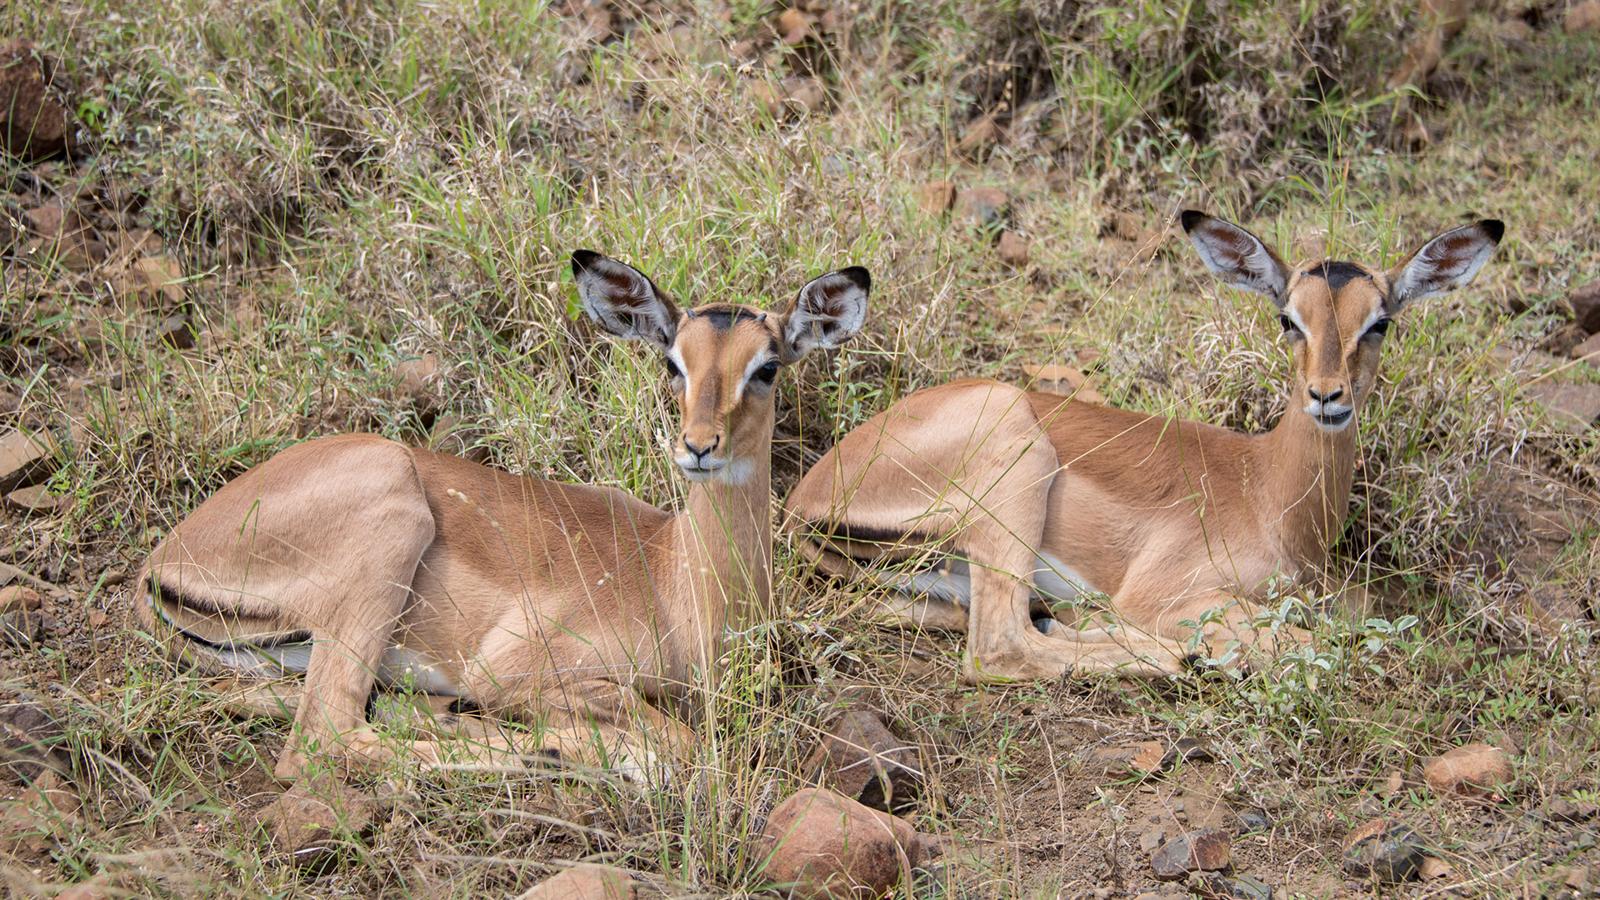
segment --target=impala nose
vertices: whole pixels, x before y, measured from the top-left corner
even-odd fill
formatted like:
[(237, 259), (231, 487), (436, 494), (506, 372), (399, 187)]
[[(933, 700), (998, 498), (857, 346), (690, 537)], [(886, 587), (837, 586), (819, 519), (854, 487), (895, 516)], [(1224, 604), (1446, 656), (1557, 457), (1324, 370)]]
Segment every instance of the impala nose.
[(720, 443), (720, 435), (714, 436), (709, 443), (702, 445), (695, 444), (686, 434), (683, 439), (684, 449), (695, 458), (697, 462), (702, 460), (717, 448)]
[(1314, 388), (1308, 387), (1308, 393), (1313, 401), (1326, 404), (1334, 402), (1344, 395), (1344, 390), (1341, 388), (1336, 388), (1325, 393), (1321, 392)]

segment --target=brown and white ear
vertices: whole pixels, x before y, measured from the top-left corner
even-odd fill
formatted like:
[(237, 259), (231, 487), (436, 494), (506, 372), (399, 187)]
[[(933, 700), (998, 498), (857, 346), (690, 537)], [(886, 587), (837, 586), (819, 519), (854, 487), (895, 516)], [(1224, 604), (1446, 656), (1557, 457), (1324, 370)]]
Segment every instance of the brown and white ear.
[(858, 334), (864, 324), (871, 281), (868, 271), (861, 267), (849, 267), (815, 278), (802, 288), (785, 317), (783, 329), (783, 362), (794, 362), (815, 348), (835, 348)]
[(1411, 301), (1449, 291), (1469, 283), (1490, 257), (1504, 234), (1505, 226), (1500, 220), (1487, 219), (1447, 231), (1428, 241), (1407, 260), (1389, 273), (1390, 295), (1386, 303), (1387, 311), (1392, 314)]
[(1230, 285), (1268, 295), (1280, 308), (1284, 303), (1289, 271), (1279, 257), (1258, 238), (1246, 229), (1195, 210), (1184, 210), (1180, 216), (1181, 224), (1208, 269)]
[(593, 251), (577, 250), (572, 255), (572, 269), (584, 310), (602, 328), (621, 338), (644, 340), (664, 351), (672, 345), (679, 316), (676, 306), (661, 294), (650, 279), (632, 267)]

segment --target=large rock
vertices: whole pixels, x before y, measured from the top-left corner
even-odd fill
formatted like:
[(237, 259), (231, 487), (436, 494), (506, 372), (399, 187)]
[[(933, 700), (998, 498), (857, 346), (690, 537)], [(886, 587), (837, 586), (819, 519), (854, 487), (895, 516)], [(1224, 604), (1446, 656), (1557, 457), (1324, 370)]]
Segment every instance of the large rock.
[(901, 818), (871, 809), (831, 791), (809, 787), (796, 793), (774, 809), (757, 843), (757, 859), (765, 860), (761, 878), (798, 898), (878, 897), (901, 883), (903, 876), (937, 853), (936, 845)]
[(1572, 348), (1568, 353), (1572, 358), (1585, 361), (1596, 368), (1600, 368), (1600, 332), (1590, 336)]
[(1163, 844), (1152, 854), (1151, 863), (1156, 877), (1166, 880), (1179, 879), (1194, 871), (1219, 871), (1227, 869), (1231, 864), (1231, 837), (1225, 830), (1208, 828), (1182, 834)]
[(48, 475), (53, 467), (57, 446), (50, 433), (44, 431), (29, 433), (13, 430), (8, 430), (0, 434), (0, 493), (11, 491), (17, 487), (32, 483)]
[(1594, 281), (1572, 291), (1567, 300), (1568, 305), (1575, 321), (1586, 334), (1600, 333), (1600, 281)]
[(1425, 849), (1420, 839), (1410, 827), (1390, 819), (1374, 819), (1352, 830), (1345, 839), (1343, 865), (1346, 872), (1357, 877), (1370, 878), (1389, 883), (1403, 882), (1416, 876), (1426, 855)]
[(1575, 434), (1582, 434), (1600, 418), (1600, 385), (1587, 383), (1560, 383), (1549, 380), (1533, 381), (1524, 387), (1524, 393), (1535, 400), (1547, 410), (1551, 424), (1563, 430)]
[(621, 870), (599, 865), (580, 865), (560, 873), (538, 884), (519, 896), (516, 900), (632, 900), (636, 895), (636, 883), (631, 875)]
[(38, 52), (32, 43), (24, 40), (15, 40), (0, 48), (0, 143), (8, 153), (29, 161), (40, 159), (71, 150), (74, 144), (74, 124), (68, 111), (56, 97), (65, 86), (57, 63), (52, 57)]
[(1436, 793), (1478, 796), (1504, 789), (1515, 777), (1509, 754), (1499, 748), (1487, 744), (1477, 743), (1456, 748), (1428, 762), (1423, 771), (1424, 781)]
[(921, 793), (923, 778), (916, 747), (896, 737), (875, 714), (864, 710), (852, 710), (845, 713), (824, 733), (820, 744), (808, 761), (807, 769), (819, 783), (874, 809), (886, 811), (905, 809)]

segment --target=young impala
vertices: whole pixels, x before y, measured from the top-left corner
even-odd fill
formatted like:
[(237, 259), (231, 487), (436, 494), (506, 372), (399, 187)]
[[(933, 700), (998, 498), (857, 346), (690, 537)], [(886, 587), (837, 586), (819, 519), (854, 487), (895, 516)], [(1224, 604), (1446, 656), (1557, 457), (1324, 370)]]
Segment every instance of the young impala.
[[(962, 381), (914, 393), (847, 435), (805, 475), (786, 502), (785, 527), (801, 530), (801, 545), (829, 573), (850, 574), (875, 561), (895, 561), (897, 568), (869, 567), (868, 574), (897, 590), (886, 603), (893, 613), (917, 623), (967, 633), (965, 668), (969, 679), (1049, 677), (1088, 669), (1160, 674), (1181, 668), (1198, 622), (1207, 641), (1252, 640), (1251, 606), (1276, 578), (1294, 578), (1322, 565), (1346, 513), (1356, 449), (1355, 420), (1375, 381), (1379, 351), (1392, 318), (1412, 301), (1469, 283), (1504, 233), (1501, 221), (1486, 220), (1442, 233), (1388, 273), (1350, 262), (1322, 261), (1292, 269), (1252, 233), (1207, 215), (1187, 210), (1180, 221), (1206, 266), (1228, 283), (1272, 298), (1296, 360), (1285, 414), (1271, 433), (1256, 435), (1027, 391), (991, 381)], [(1091, 591), (1109, 595), (1110, 626), (1080, 630), (1029, 617), (1032, 599), (1074, 600)]]
[[(152, 552), (139, 578), (141, 619), (177, 652), (215, 672), (254, 677), (304, 671), (304, 687), (295, 698), (295, 733), (275, 766), (280, 779), (299, 777), (309, 748), (333, 749), (349, 761), (374, 763), (393, 756), (366, 721), (365, 707), (375, 684), (411, 683), (426, 693), (469, 701), (487, 713), (543, 722), (549, 747), (584, 758), (598, 735), (612, 752), (638, 756), (628, 726), (649, 723), (672, 735), (682, 728), (657, 707), (682, 701), (720, 654), (724, 629), (765, 611), (770, 591), (770, 447), (774, 421), (774, 381), (781, 369), (814, 349), (835, 347), (860, 331), (871, 281), (865, 269), (849, 268), (811, 280), (784, 313), (720, 303), (681, 311), (648, 278), (627, 265), (589, 251), (577, 251), (571, 263), (583, 307), (600, 326), (618, 337), (643, 340), (661, 352), (682, 419), (672, 459), (691, 482), (686, 511), (671, 515), (614, 488), (564, 484), (517, 476), (370, 435), (336, 436), (292, 446), (229, 483), (176, 526)], [(439, 758), (440, 745), (418, 740), (401, 752), (428, 761)]]

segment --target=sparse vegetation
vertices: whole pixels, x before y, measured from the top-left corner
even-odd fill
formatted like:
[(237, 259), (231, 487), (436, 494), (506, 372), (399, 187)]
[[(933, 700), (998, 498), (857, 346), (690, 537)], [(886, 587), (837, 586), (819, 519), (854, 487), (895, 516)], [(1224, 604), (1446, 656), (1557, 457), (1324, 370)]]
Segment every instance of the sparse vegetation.
[[(1536, 401), (1527, 384), (1600, 384), (1600, 369), (1570, 359), (1564, 298), (1600, 270), (1593, 168), (1600, 146), (1597, 37), (1561, 28), (1560, 4), (1476, 13), (1429, 87), (1432, 145), (1414, 154), (1392, 146), (1383, 78), (1416, 14), (1387, 0), (1286, 4), (810, 3), (807, 31), (792, 45), (772, 31), (781, 6), (762, 3), (382, 3), (81, 0), (5, 6), (0, 21), (62, 62), (84, 140), (74, 161), (0, 158), (16, 238), (0, 263), (0, 422), (56, 434), (45, 509), (1, 509), (0, 561), (54, 589), (39, 642), (0, 646), (0, 722), (40, 708), (82, 808), (51, 811), (18, 780), (0, 780), (0, 885), (24, 897), (87, 881), (115, 896), (512, 896), (574, 858), (615, 862), (665, 896), (758, 894), (767, 887), (751, 847), (768, 811), (802, 781), (804, 757), (836, 710), (865, 703), (920, 748), (929, 783), (910, 818), (951, 843), (932, 881), (977, 897), (1134, 895), (1154, 884), (1141, 833), (1193, 820), (1201, 796), (1266, 817), (1270, 829), (1235, 840), (1235, 867), (1298, 897), (1375, 890), (1340, 871), (1341, 837), (1380, 812), (1407, 820), (1453, 872), (1382, 893), (1557, 897), (1581, 869), (1600, 880), (1597, 614), (1600, 429), (1573, 427)], [(616, 485), (666, 507), (685, 490), (661, 448), (670, 417), (658, 362), (634, 347), (585, 340), (565, 260), (587, 246), (636, 264), (679, 298), (778, 304), (810, 276), (854, 262), (871, 268), (875, 289), (865, 337), (782, 381), (774, 479), (780, 493), (840, 434), (913, 389), (968, 375), (1022, 382), (1024, 364), (1079, 360), (1111, 402), (1252, 431), (1280, 413), (1289, 362), (1266, 303), (1212, 283), (1168, 223), (1186, 205), (1225, 213), (1292, 255), (1390, 263), (1439, 228), (1489, 214), (1508, 222), (1507, 238), (1472, 288), (1411, 310), (1388, 338), (1381, 384), (1363, 416), (1355, 504), (1323, 584), (1286, 590), (1280, 618), (1306, 618), (1319, 642), (1270, 666), (1142, 685), (1095, 678), (979, 690), (960, 683), (956, 639), (874, 624), (866, 587), (827, 582), (780, 544), (774, 592), (781, 614), (740, 641), (700, 744), (667, 784), (529, 770), (382, 773), (372, 784), (389, 812), (318, 874), (281, 864), (254, 831), (285, 726), (236, 717), (129, 626), (125, 581), (163, 531), (229, 479), (306, 436), (366, 429), (536, 476)], [(1517, 775), (1509, 791), (1471, 799), (1436, 796), (1419, 777), (1423, 760), (1478, 740), (1510, 750)], [(1094, 752), (1116, 744), (1203, 738), (1211, 755), (1154, 778), (1103, 772)], [(989, 226), (924, 208), (924, 184), (939, 179), (1010, 195)], [(992, 242), (1002, 228), (1029, 240), (1028, 263), (1003, 265)], [(69, 212), (53, 237), (29, 213), (51, 205)], [(998, 133), (964, 143), (969, 121), (994, 114)], [(782, 80), (812, 77), (824, 90), (807, 102)]]

